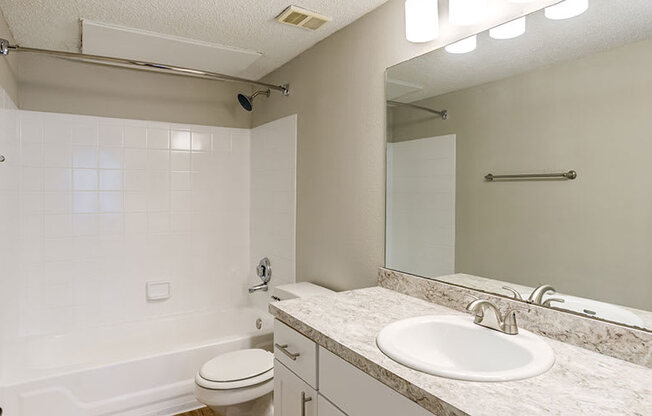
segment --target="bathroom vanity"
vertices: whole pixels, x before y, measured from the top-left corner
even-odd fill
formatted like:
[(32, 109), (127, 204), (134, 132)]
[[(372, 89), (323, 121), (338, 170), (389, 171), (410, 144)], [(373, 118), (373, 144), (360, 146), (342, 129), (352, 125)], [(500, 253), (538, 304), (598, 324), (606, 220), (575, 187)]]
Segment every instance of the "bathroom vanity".
[(275, 317), (275, 413), (281, 416), (305, 415), (309, 416), (424, 415), (487, 415), (516, 416), (532, 414), (585, 415), (652, 415), (652, 371), (648, 368), (610, 357), (548, 338), (543, 338), (554, 352), (555, 362), (551, 369), (538, 376), (517, 381), (501, 382), (462, 381), (430, 375), (404, 366), (385, 356), (376, 345), (376, 336), (388, 324), (405, 318), (433, 315), (457, 316), (471, 320), (471, 315), (380, 287), (375, 287), (325, 296), (279, 302), (270, 305), (270, 311)]
[(277, 319), (274, 327), (276, 344), (275, 349), (275, 400), (274, 405), (276, 414), (286, 416), (348, 416), (370, 414), (377, 415), (388, 414), (410, 416), (425, 416), (431, 413), (367, 374), (351, 365), (313, 340), (306, 337)]

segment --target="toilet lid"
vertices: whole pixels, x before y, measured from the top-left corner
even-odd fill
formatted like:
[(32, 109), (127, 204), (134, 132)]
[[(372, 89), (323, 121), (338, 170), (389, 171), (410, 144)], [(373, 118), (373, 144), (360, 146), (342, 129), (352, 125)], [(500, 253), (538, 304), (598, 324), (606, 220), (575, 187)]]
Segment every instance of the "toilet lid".
[(274, 357), (272, 353), (261, 349), (246, 349), (226, 353), (216, 357), (204, 364), (201, 368), (199, 374), (205, 380), (216, 382), (230, 382), (249, 379), (264, 374), (272, 369)]

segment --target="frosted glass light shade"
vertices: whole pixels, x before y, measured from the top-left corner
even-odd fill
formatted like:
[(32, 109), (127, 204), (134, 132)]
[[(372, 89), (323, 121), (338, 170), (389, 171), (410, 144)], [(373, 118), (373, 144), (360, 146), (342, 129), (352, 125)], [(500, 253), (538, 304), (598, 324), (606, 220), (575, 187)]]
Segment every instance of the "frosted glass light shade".
[(475, 35), (470, 37), (469, 37), (449, 45), (445, 47), (446, 51), (453, 54), (462, 54), (470, 52), (476, 49), (477, 45), (477, 36)]
[(449, 0), (449, 20), (451, 24), (464, 26), (467, 25), (472, 25), (479, 22), (484, 15), (486, 6), (486, 0)]
[(558, 4), (545, 8), (544, 14), (548, 19), (557, 20), (567, 19), (578, 16), (588, 10), (589, 4), (589, 0), (566, 0)]
[(406, 39), (411, 42), (419, 43), (432, 41), (438, 37), (439, 29), (438, 0), (405, 0)]
[(526, 27), (526, 17), (522, 17), (504, 24), (491, 29), (490, 28), (489, 34), (491, 38), (498, 39), (510, 39), (515, 38), (525, 33)]

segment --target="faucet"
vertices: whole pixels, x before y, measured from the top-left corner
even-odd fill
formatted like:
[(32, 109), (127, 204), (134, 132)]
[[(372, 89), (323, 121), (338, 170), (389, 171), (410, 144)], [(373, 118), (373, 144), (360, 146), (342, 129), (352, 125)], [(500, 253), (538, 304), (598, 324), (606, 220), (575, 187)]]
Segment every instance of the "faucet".
[(259, 263), (256, 269), (258, 277), (262, 280), (262, 283), (249, 288), (248, 290), (250, 294), (254, 293), (258, 291), (268, 291), (268, 283), (271, 279), (272, 274), (271, 261), (266, 257), (259, 261)]
[(554, 288), (551, 285), (545, 284), (534, 289), (530, 295), (528, 301), (537, 305), (550, 306), (550, 303), (554, 301), (555, 302), (564, 303), (564, 299), (558, 298), (553, 298), (549, 299), (542, 303), (543, 297), (546, 293), (555, 294), (556, 292)]
[(263, 283), (259, 284), (249, 288), (248, 291), (250, 294), (254, 293), (258, 291), (262, 291), (266, 292), (268, 291), (268, 287), (267, 283)]
[[(544, 284), (534, 289), (528, 298), (527, 302), (548, 307), (550, 307), (552, 302), (564, 303), (566, 300), (559, 298), (550, 298), (544, 301), (543, 301), (543, 297), (546, 293), (555, 294), (555, 289), (550, 285)], [(519, 292), (512, 288), (508, 286), (501, 287), (506, 290), (511, 292), (514, 299), (520, 300), (524, 300)]]
[(496, 330), (509, 335), (514, 335), (518, 334), (518, 327), (516, 319), (516, 310), (530, 310), (523, 308), (510, 308), (502, 317), (498, 308), (492, 303), (486, 300), (476, 299), (467, 305), (466, 309), (475, 316), (474, 323), (484, 327)]

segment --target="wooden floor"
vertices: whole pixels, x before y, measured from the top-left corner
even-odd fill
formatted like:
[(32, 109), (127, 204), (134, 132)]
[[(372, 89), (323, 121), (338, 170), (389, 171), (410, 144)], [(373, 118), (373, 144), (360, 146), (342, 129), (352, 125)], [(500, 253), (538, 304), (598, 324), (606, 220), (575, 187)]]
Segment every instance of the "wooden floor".
[(204, 407), (196, 410), (177, 415), (178, 416), (215, 416), (215, 414), (208, 407)]

